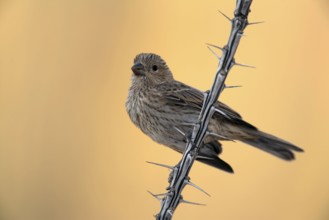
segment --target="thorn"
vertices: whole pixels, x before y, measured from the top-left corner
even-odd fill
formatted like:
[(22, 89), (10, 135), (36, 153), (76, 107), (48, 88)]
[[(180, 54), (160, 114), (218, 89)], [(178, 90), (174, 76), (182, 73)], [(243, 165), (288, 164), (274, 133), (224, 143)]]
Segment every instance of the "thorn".
[(234, 62), (233, 63), (234, 65), (243, 67), (252, 68), (257, 68), (254, 66), (252, 66), (238, 63)]
[(212, 110), (213, 111), (217, 112), (222, 115), (223, 115), (228, 118), (232, 118), (229, 116), (224, 112), (217, 108), (216, 109), (213, 105)]
[(195, 126), (199, 124), (197, 123), (181, 123), (181, 125), (191, 126)]
[(183, 131), (176, 127), (173, 128), (177, 131), (183, 136), (187, 139), (186, 135)]
[(224, 50), (224, 49), (216, 45), (212, 44), (206, 43), (206, 45), (216, 48), (222, 51)]
[(153, 162), (147, 161), (146, 160), (147, 163), (159, 166), (167, 168), (173, 170), (174, 168), (175, 167), (163, 164)]
[(160, 201), (163, 199), (161, 198), (159, 197), (164, 195), (162, 194), (153, 194), (152, 192), (148, 191), (147, 192), (155, 198)]
[(218, 60), (220, 60), (220, 56), (217, 55), (216, 52), (215, 52), (208, 46), (206, 47), (216, 56)]
[(146, 192), (148, 192), (155, 196), (159, 197), (162, 196), (167, 196), (167, 193), (155, 194), (154, 194), (149, 191)]
[(183, 199), (181, 199), (180, 202), (183, 203), (194, 205), (205, 206), (207, 205), (205, 204), (204, 204), (193, 202), (187, 201)]
[(224, 88), (226, 89), (229, 88), (237, 88), (242, 87), (242, 85), (230, 86), (226, 86), (226, 84)]
[(220, 13), (231, 22), (232, 22), (232, 19), (230, 18), (225, 14), (219, 10)]
[(173, 209), (169, 209), (167, 213), (170, 215), (171, 218), (173, 215), (173, 211), (174, 213)]
[(199, 190), (207, 195), (207, 196), (211, 197), (212, 196), (200, 187), (195, 184), (194, 183), (187, 180), (186, 179), (186, 184), (187, 184)]
[[(179, 128), (175, 127), (173, 127), (175, 130), (179, 132), (179, 134), (180, 134), (185, 138), (186, 142), (190, 142), (191, 140), (189, 138), (189, 134), (187, 135), (181, 130)], [(195, 125), (197, 124), (193, 124), (193, 126)]]
[(265, 23), (265, 21), (262, 21), (258, 22), (254, 22), (248, 23), (248, 27), (250, 25), (253, 25)]
[(234, 140), (221, 135), (211, 132), (206, 132), (206, 135), (208, 135), (220, 138), (224, 140), (236, 142)]

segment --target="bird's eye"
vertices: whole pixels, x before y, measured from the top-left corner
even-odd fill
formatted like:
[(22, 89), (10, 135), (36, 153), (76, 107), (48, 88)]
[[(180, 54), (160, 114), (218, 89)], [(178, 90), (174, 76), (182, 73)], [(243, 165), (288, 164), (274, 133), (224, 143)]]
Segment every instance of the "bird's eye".
[(153, 71), (157, 71), (158, 70), (158, 66), (157, 65), (153, 65), (152, 68)]

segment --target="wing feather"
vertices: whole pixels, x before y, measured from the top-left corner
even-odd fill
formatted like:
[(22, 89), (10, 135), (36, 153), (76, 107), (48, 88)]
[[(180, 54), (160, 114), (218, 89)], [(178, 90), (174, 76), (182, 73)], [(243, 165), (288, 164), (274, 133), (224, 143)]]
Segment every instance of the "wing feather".
[[(155, 89), (162, 94), (162, 95), (166, 100), (166, 104), (178, 106), (194, 108), (200, 111), (202, 107), (204, 97), (204, 93), (202, 91), (198, 90), (180, 82), (176, 81), (177, 82), (165, 83), (158, 85)], [(215, 113), (214, 117), (224, 117), (228, 119), (240, 119), (241, 121), (241, 116), (236, 112), (232, 109), (226, 105), (218, 101), (214, 106), (220, 111)]]

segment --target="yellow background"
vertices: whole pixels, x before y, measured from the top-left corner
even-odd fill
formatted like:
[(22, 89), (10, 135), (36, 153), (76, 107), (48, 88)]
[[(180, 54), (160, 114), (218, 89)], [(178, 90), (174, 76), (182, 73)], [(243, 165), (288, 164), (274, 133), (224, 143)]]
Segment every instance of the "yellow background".
[[(125, 100), (130, 83), (131, 67), (135, 55), (141, 52), (154, 52), (160, 54), (172, 69), (176, 79), (204, 90), (210, 88), (214, 77), (217, 61), (205, 46), (206, 42), (223, 45), (227, 40), (231, 24), (216, 11), (220, 9), (231, 17), (236, 3), (232, 0), (178, 1), (174, 0), (162, 1), (145, 0), (141, 1), (112, 1), (90, 0), (44, 1), (40, 0), (20, 1), (1, 0), (0, 5), (0, 220), (108, 220), (153, 219), (152, 215), (159, 211), (159, 203), (146, 192), (163, 193), (167, 184), (168, 170), (145, 164), (147, 160), (174, 165), (179, 161), (180, 155), (151, 141), (130, 122), (125, 110)], [(228, 78), (228, 84), (245, 86), (239, 89), (225, 90), (220, 99), (242, 114), (246, 120), (260, 128), (290, 141), (305, 149), (306, 153), (297, 155), (297, 160), (291, 163), (283, 161), (241, 143), (224, 143), (223, 158), (233, 166), (235, 174), (231, 175), (196, 162), (191, 173), (192, 180), (210, 193), (210, 198), (187, 186), (183, 194), (185, 199), (207, 204), (206, 208), (181, 204), (175, 214), (175, 219), (279, 220), (329, 220), (329, 117), (328, 88), (329, 78), (329, 4), (326, 0), (282, 1), (254, 1), (249, 21), (266, 21), (262, 24), (248, 27), (237, 52), (236, 61), (258, 67), (254, 69), (234, 67)]]

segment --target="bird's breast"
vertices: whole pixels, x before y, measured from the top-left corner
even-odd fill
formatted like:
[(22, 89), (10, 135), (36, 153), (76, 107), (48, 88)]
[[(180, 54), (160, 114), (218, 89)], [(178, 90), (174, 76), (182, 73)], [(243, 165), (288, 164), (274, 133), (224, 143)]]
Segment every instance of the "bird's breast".
[(145, 91), (133, 91), (129, 93), (126, 104), (127, 111), (133, 123), (143, 131), (147, 135), (160, 144), (166, 145), (180, 151), (182, 151), (185, 146), (185, 137), (176, 130), (178, 129), (187, 134), (192, 131), (193, 124), (197, 122), (199, 113), (197, 110), (179, 106), (168, 105), (160, 94), (152, 94)]

